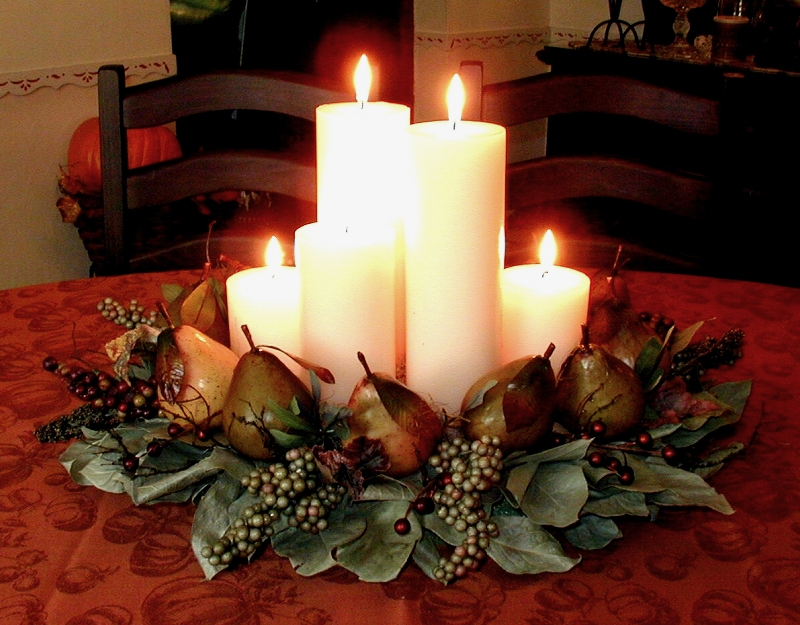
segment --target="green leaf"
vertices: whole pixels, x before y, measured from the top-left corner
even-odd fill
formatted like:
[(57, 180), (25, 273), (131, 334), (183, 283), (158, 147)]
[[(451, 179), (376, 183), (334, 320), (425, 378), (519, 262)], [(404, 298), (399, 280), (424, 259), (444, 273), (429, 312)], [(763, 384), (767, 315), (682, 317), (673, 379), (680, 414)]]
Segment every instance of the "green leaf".
[(498, 380), (491, 379), (470, 398), (462, 412), (465, 412), (482, 404), (486, 393), (487, 392), (498, 384)]
[(241, 485), (241, 480), (223, 472), (199, 501), (194, 517), (191, 542), (195, 556), (204, 572), (206, 579), (211, 579), (219, 572), (225, 569), (227, 565), (212, 566), (200, 553), (205, 546), (212, 544), (222, 536), (236, 519), (240, 517), (245, 507), (260, 501), (260, 497), (249, 495)]
[(582, 510), (582, 514), (591, 514), (602, 517), (623, 516), (627, 515), (648, 517), (650, 512), (646, 504), (646, 498), (644, 493), (629, 491), (624, 491), (613, 488), (608, 488), (601, 491), (590, 489), (589, 497)]
[(661, 458), (651, 457), (644, 461), (630, 454), (627, 460), (635, 474), (635, 481), (629, 486), (616, 485), (614, 488), (633, 492), (648, 493), (647, 502), (659, 505), (689, 505), (706, 506), (725, 514), (729, 514), (733, 511), (726, 499), (708, 484), (697, 474), (668, 465)]
[(464, 539), (464, 534), (456, 530), (453, 526), (446, 523), (435, 514), (421, 516), (420, 520), (424, 528), (434, 534), (444, 542), (452, 546), (456, 546), (462, 543)]
[(564, 553), (558, 541), (543, 528), (524, 516), (503, 516), (492, 519), (499, 527), (499, 535), (490, 541), (487, 553), (501, 568), (513, 574), (536, 574), (546, 572), (563, 572), (569, 570), (577, 564), (580, 560), (570, 558)]
[(514, 457), (503, 464), (508, 468), (527, 463), (534, 463), (554, 461), (580, 460), (585, 456), (588, 448), (592, 441), (588, 439), (580, 439), (548, 449), (538, 453), (519, 456)]
[(409, 479), (405, 480), (399, 480), (386, 476), (378, 476), (369, 480), (359, 501), (403, 501), (407, 502), (412, 501), (421, 488), (421, 482), (414, 482)]
[(394, 522), (405, 515), (408, 505), (405, 501), (360, 502), (350, 508), (351, 513), (366, 521), (366, 530), (359, 538), (340, 547), (335, 556), (341, 566), (354, 573), (363, 581), (374, 582), (383, 582), (395, 579), (407, 562), (417, 543), (422, 538), (422, 529), (415, 514), (408, 516), (411, 526), (409, 533), (401, 536), (394, 529)]
[(412, 554), (412, 558), (414, 562), (426, 575), (432, 579), (436, 579), (434, 575), (434, 569), (438, 566), (438, 562), (440, 555), (437, 546), (437, 541), (434, 534), (426, 530), (423, 534), (422, 539), (418, 542)]
[(295, 397), (289, 406), (296, 407), (297, 414), (290, 409), (282, 407), (270, 397), (268, 403), (269, 410), (274, 413), (287, 428), (303, 432), (313, 432), (314, 428), (299, 415), (300, 410)]
[(289, 434), (280, 430), (274, 429), (269, 429), (268, 431), (278, 445), (285, 449), (291, 449), (305, 445), (306, 439), (300, 435)]
[(161, 284), (161, 290), (162, 294), (165, 300), (170, 303), (177, 299), (184, 291), (184, 287), (180, 285), (176, 284)]
[(685, 349), (691, 342), (696, 333), (704, 323), (704, 321), (700, 321), (688, 327), (675, 333), (670, 348), (671, 354), (674, 355)]
[(521, 510), (537, 525), (549, 525), (557, 527), (565, 527), (576, 522), (582, 508), (588, 497), (588, 486), (581, 466), (571, 462), (558, 462), (556, 463), (540, 463), (538, 468), (520, 503)]
[(581, 518), (580, 522), (564, 532), (565, 536), (569, 542), (577, 548), (591, 550), (600, 549), (605, 547), (616, 539), (622, 538), (622, 534), (614, 521), (607, 518), (603, 518), (593, 515), (588, 515)]

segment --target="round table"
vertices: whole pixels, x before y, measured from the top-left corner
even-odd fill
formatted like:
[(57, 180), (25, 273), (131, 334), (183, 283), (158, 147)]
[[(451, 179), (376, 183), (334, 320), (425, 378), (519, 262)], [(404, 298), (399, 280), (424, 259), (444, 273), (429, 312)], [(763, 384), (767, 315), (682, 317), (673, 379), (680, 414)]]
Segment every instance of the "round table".
[(568, 573), (513, 576), (491, 563), (448, 588), (427, 578), (412, 564), (395, 581), (368, 585), (340, 567), (308, 579), (295, 574), (289, 562), (267, 550), (249, 565), (205, 581), (188, 543), (194, 506), (166, 503), (135, 507), (127, 497), (73, 484), (57, 459), (67, 444), (41, 444), (33, 437), (34, 428), (78, 406), (61, 380), (41, 368), (46, 355), (110, 370), (102, 345), (121, 331), (98, 314), (97, 302), (108, 295), (126, 304), (132, 297), (152, 308), (161, 296), (161, 284), (188, 284), (199, 275), (188, 271), (68, 281), (0, 292), (0, 571), (0, 624), (117, 624), (176, 625), (286, 623), (325, 625), (367, 622), (420, 624), (503, 623), (509, 625), (647, 624), (800, 623), (800, 289), (691, 276), (633, 272), (625, 274), (637, 309), (670, 314), (682, 328), (698, 320), (708, 320), (700, 333), (720, 336), (733, 326), (745, 330), (745, 356), (731, 369), (711, 372), (716, 381), (753, 378), (753, 391), (733, 437), (749, 445), (709, 481), (737, 510), (729, 517), (700, 507), (664, 510), (654, 522), (636, 518), (619, 522), (624, 537), (601, 550), (582, 553), (582, 562)]

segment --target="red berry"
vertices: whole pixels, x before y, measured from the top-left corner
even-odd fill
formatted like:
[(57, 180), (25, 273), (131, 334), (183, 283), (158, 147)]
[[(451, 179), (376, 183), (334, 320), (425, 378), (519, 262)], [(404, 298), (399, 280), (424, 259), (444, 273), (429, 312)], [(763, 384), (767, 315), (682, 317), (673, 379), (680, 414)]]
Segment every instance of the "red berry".
[(629, 466), (623, 466), (619, 468), (617, 473), (620, 484), (625, 485), (631, 485), (634, 481), (635, 477), (633, 469)]
[(611, 457), (607, 459), (606, 464), (607, 468), (612, 471), (616, 472), (620, 469), (622, 465), (620, 461), (616, 458)]
[(441, 485), (446, 486), (452, 483), (452, 474), (446, 472), (441, 474), (440, 474), (438, 479)]
[(602, 437), (606, 432), (606, 427), (603, 421), (592, 421), (589, 426), (589, 432), (592, 436), (597, 437)]
[(669, 444), (662, 447), (661, 454), (664, 460), (669, 464), (675, 464), (678, 460), (678, 451), (673, 445)]
[(50, 372), (54, 372), (58, 369), (59, 365), (58, 361), (52, 356), (47, 356), (43, 361), (42, 365), (45, 370)]
[(590, 466), (597, 468), (604, 466), (606, 462), (606, 457), (601, 451), (595, 451), (590, 453), (587, 459)]
[(147, 453), (152, 457), (157, 457), (161, 455), (163, 448), (163, 444), (159, 441), (154, 440), (147, 444)]
[(558, 433), (553, 433), (551, 436), (551, 442), (552, 446), (559, 446), (565, 444), (567, 441), (566, 437), (562, 434)]
[(177, 423), (173, 422), (168, 425), (167, 431), (170, 436), (174, 438), (180, 436), (183, 432), (183, 427)]
[(128, 455), (122, 460), (123, 467), (126, 471), (130, 472), (134, 472), (138, 469), (139, 461), (137, 457), (132, 455)]
[(395, 522), (394, 527), (397, 534), (401, 535), (405, 535), (409, 533), (411, 529), (411, 525), (410, 521), (406, 518), (400, 518)]
[(431, 497), (422, 497), (414, 501), (414, 508), (417, 513), (423, 515), (431, 514), (435, 509), (435, 503)]
[(650, 433), (645, 431), (637, 434), (636, 439), (636, 444), (643, 449), (651, 449), (653, 445), (653, 439)]
[(198, 428), (195, 433), (196, 436), (199, 441), (204, 442), (208, 441), (212, 437), (207, 429)]

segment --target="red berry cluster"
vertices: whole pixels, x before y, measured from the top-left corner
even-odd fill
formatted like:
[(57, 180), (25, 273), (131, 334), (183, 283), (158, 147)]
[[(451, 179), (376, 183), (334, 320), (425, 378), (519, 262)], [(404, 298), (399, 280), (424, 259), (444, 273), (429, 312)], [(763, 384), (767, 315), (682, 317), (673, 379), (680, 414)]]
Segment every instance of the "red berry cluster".
[(587, 457), (588, 464), (595, 468), (605, 468), (616, 474), (621, 485), (631, 485), (635, 479), (635, 475), (633, 469), (629, 466), (621, 462), (618, 458), (608, 455), (601, 451), (593, 451)]
[(43, 359), (43, 368), (61, 377), (66, 382), (69, 392), (95, 409), (106, 411), (116, 410), (116, 417), (125, 421), (140, 419), (154, 418), (158, 416), (158, 407), (155, 380), (132, 380), (131, 383), (116, 378), (107, 372), (94, 370), (78, 365), (70, 365), (59, 361), (51, 355)]

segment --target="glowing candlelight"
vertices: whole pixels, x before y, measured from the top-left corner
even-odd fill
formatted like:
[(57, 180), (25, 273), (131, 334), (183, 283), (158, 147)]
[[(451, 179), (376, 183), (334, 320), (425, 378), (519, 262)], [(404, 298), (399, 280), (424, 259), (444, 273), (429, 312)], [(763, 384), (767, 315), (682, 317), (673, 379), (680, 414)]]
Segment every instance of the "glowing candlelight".
[(362, 108), (369, 98), (369, 94), (372, 80), (371, 69), (366, 55), (362, 54), (356, 68), (354, 75), (354, 81), (356, 97), (356, 101), (361, 104)]
[[(244, 324), (248, 325), (256, 345), (274, 345), (291, 353), (300, 354), (300, 274), (295, 267), (283, 266), (284, 253), (277, 238), (273, 236), (266, 247), (265, 254), (266, 266), (241, 271), (229, 277), (226, 284), (231, 348), (239, 356), (251, 349), (240, 328)], [(298, 370), (293, 361), (278, 354), (291, 369)]]
[(586, 323), (590, 281), (585, 274), (568, 268), (556, 266), (556, 241), (549, 229), (543, 238), (539, 252), (540, 263), (509, 267), (503, 271), (503, 362), (509, 362), (522, 356), (541, 355), (551, 342), (557, 346), (550, 361), (557, 374), (565, 357), (580, 340), (582, 324)]

